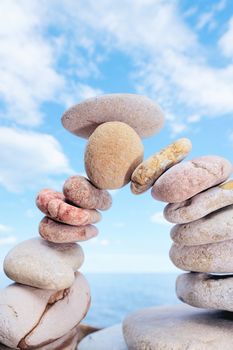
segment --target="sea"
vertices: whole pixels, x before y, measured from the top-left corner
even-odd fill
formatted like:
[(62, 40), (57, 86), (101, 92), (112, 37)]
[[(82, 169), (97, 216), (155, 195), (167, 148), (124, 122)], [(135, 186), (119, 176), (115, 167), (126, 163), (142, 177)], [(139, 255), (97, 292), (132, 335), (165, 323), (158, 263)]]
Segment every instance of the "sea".
[[(170, 305), (179, 303), (175, 293), (175, 282), (177, 275), (173, 274), (152, 273), (148, 274), (119, 274), (116, 273), (112, 274), (105, 273), (101, 274), (88, 274), (84, 274), (89, 282), (91, 289), (92, 301), (90, 309), (84, 321), (84, 322), (96, 327), (107, 327), (122, 322), (125, 316), (139, 309), (149, 307), (155, 306)], [(2, 287), (9, 283), (5, 276), (0, 276), (1, 286)]]

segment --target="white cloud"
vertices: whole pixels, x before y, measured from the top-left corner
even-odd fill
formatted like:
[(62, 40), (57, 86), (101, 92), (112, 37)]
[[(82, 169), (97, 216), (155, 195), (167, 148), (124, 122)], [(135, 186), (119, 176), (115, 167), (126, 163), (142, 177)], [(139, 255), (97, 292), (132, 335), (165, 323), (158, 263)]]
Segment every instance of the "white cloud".
[(11, 245), (16, 243), (17, 241), (17, 237), (12, 235), (11, 236), (1, 237), (0, 238), (0, 246), (7, 245)]
[(157, 211), (159, 212), (155, 212), (152, 216), (151, 214), (150, 221), (153, 223), (162, 225), (166, 225), (171, 226), (171, 223), (170, 223), (164, 218), (163, 213), (162, 211)]
[(217, 14), (225, 8), (226, 4), (226, 0), (222, 0), (215, 3), (213, 3), (213, 4), (209, 10), (209, 11), (201, 13), (201, 14), (198, 19), (197, 25), (197, 29), (202, 29), (205, 27), (206, 27), (211, 30), (215, 28), (217, 24), (216, 22), (216, 18)]
[(34, 132), (30, 132), (18, 129), (6, 127), (0, 127), (0, 146), (1, 150), (0, 157), (0, 184), (11, 191), (19, 191), (26, 188), (31, 188), (39, 184), (46, 186), (49, 180), (54, 176), (64, 174), (70, 174), (72, 171), (58, 141), (51, 135)]
[(10, 232), (12, 229), (11, 227), (3, 224), (0, 224), (0, 233)]
[(219, 41), (219, 45), (222, 50), (224, 55), (232, 60), (233, 60), (233, 15), (229, 21), (227, 30), (220, 39)]

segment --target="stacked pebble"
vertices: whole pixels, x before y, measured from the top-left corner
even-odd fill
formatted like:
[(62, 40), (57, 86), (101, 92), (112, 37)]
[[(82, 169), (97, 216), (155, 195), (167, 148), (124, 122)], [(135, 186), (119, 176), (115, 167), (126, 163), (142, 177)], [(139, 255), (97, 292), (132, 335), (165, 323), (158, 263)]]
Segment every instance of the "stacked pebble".
[(2, 349), (42, 349), (46, 350), (59, 349), (74, 350), (78, 341), (86, 334), (93, 332), (94, 329), (79, 324), (85, 316), (90, 306), (90, 292), (88, 284), (83, 275), (78, 270), (84, 262), (84, 254), (80, 245), (76, 243), (90, 239), (96, 236), (98, 232), (94, 224), (100, 221), (101, 215), (98, 210), (108, 210), (113, 202), (110, 195), (106, 190), (120, 188), (129, 182), (133, 171), (143, 161), (143, 148), (141, 137), (149, 136), (160, 129), (163, 123), (163, 115), (159, 107), (146, 97), (129, 94), (115, 94), (87, 100), (73, 107), (64, 114), (62, 121), (65, 128), (79, 136), (89, 138), (85, 154), (85, 166), (89, 179), (82, 176), (72, 176), (65, 182), (62, 193), (49, 189), (41, 190), (36, 199), (36, 205), (45, 215), (39, 226), (39, 232), (42, 238), (33, 238), (19, 244), (8, 253), (4, 261), (4, 271), (9, 278), (16, 282), (0, 291), (0, 341)]

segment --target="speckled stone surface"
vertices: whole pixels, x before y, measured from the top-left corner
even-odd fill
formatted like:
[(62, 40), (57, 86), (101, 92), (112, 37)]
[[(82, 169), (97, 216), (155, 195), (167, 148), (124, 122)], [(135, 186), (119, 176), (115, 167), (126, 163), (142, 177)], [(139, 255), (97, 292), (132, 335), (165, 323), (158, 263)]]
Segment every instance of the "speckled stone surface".
[(83, 208), (89, 209), (93, 209), (106, 210), (110, 208), (112, 204), (112, 199), (110, 194), (105, 190), (101, 190), (95, 187), (89, 180), (82, 176), (70, 176), (66, 181), (63, 187), (63, 192), (66, 199), (74, 204)]
[(74, 281), (74, 271), (80, 268), (84, 260), (84, 256), (82, 248), (77, 243), (57, 244), (48, 242), (40, 238), (34, 238), (21, 242), (9, 251), (4, 261), (4, 271), (9, 278), (16, 282), (35, 287), (45, 289), (61, 290), (70, 287)]
[(232, 313), (202, 310), (188, 306), (179, 305), (168, 307), (155, 307), (141, 310), (127, 317), (123, 323), (123, 331), (126, 342), (128, 346), (129, 350), (205, 350), (232, 350), (233, 338), (233, 318)]
[(233, 169), (232, 165), (228, 160), (218, 156), (204, 156), (185, 162), (183, 162), (174, 166), (168, 170), (162, 175), (159, 178), (155, 183), (152, 189), (152, 195), (155, 199), (171, 203), (176, 203), (184, 201), (205, 190), (211, 187), (221, 183), (228, 179), (231, 174)]
[(72, 107), (63, 114), (62, 121), (63, 126), (69, 131), (77, 135), (88, 139), (90, 136), (99, 125), (106, 122), (117, 121), (124, 122), (134, 129), (141, 137), (146, 137), (151, 136), (156, 133), (162, 128), (164, 121), (164, 116), (159, 106), (152, 100), (145, 96), (133, 94), (110, 94), (88, 99)]
[(15, 348), (19, 345), (19, 347), (24, 349), (32, 347), (39, 347), (56, 340), (62, 337), (76, 327), (86, 314), (89, 308), (90, 302), (90, 292), (88, 284), (86, 280), (80, 273), (76, 273), (74, 282), (70, 289), (61, 290), (60, 292), (48, 291), (17, 284), (11, 285), (0, 291), (0, 296), (1, 300), (0, 307), (0, 342), (7, 346)]
[(80, 343), (78, 347), (78, 350), (127, 350), (128, 348), (123, 337), (122, 329), (122, 325), (118, 324), (111, 327), (106, 328), (99, 331), (91, 334), (84, 338)]
[(183, 245), (196, 245), (212, 243), (233, 239), (233, 205), (220, 209), (210, 214), (205, 217), (190, 223), (182, 224), (175, 225), (171, 230), (171, 237), (175, 243)]
[(101, 189), (115, 189), (120, 188), (128, 183), (130, 180), (132, 173), (138, 165), (141, 161), (142, 163), (144, 148), (140, 138), (132, 128), (126, 124), (121, 122), (109, 122), (99, 126), (91, 136), (87, 145), (85, 153), (85, 166), (88, 177), (95, 186)]
[(57, 221), (67, 224), (77, 226), (85, 225), (95, 223), (101, 220), (101, 215), (98, 211), (94, 210), (84, 209), (76, 207), (65, 202), (65, 197), (60, 193), (50, 189), (44, 189), (39, 192), (36, 199), (36, 204), (39, 209), (45, 214), (49, 217)]
[(209, 309), (224, 310), (232, 312), (233, 310), (233, 275), (212, 275), (200, 273), (186, 273), (178, 276), (176, 283), (176, 292), (179, 299), (184, 302), (192, 306), (202, 308)]
[(164, 212), (164, 216), (169, 222), (181, 224), (190, 222), (201, 218), (219, 209), (233, 204), (233, 179), (227, 182), (218, 186), (211, 188), (197, 195), (190, 199), (180, 203), (173, 204), (169, 204), (165, 207)]
[(99, 230), (95, 226), (91, 225), (81, 226), (73, 226), (54, 221), (48, 217), (44, 217), (41, 221), (39, 227), (39, 232), (42, 237), (46, 240), (56, 243), (69, 243), (85, 241), (93, 238), (97, 236)]
[(178, 163), (188, 155), (192, 148), (192, 144), (190, 140), (186, 138), (181, 138), (155, 154), (146, 160), (141, 163), (134, 171), (131, 178), (131, 191), (135, 194), (139, 194), (144, 192), (148, 190), (154, 183), (159, 177), (162, 174), (168, 169)]
[(200, 272), (215, 273), (232, 273), (233, 269), (233, 240), (227, 240), (229, 241), (217, 242), (219, 243), (206, 244), (195, 246), (185, 246), (173, 244), (170, 250), (170, 257), (172, 261), (177, 267), (186, 271)]

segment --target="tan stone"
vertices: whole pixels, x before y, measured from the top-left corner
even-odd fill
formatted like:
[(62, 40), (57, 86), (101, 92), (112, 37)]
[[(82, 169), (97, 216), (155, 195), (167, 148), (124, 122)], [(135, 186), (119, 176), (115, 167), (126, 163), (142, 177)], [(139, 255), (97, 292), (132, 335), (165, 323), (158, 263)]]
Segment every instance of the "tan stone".
[(40, 238), (33, 238), (20, 243), (10, 250), (4, 261), (4, 270), (7, 276), (14, 281), (19, 283), (38, 288), (60, 290), (70, 287), (74, 281), (74, 273), (82, 264), (84, 260), (84, 254), (81, 246), (75, 243), (57, 244), (49, 242)]
[(164, 116), (159, 106), (152, 100), (145, 96), (134, 94), (110, 94), (88, 99), (72, 107), (67, 111), (64, 114), (62, 118), (62, 123), (65, 128), (76, 135), (81, 137), (88, 138), (100, 124), (107, 122), (118, 121), (126, 123), (137, 132), (140, 137), (146, 137), (151, 136), (156, 133), (162, 128), (164, 121)]
[(229, 240), (222, 242), (192, 246), (184, 246), (176, 244), (173, 244), (170, 250), (170, 257), (173, 263), (179, 268), (186, 271), (200, 272), (215, 273), (233, 273), (233, 240)]
[(132, 173), (137, 166), (143, 159), (143, 145), (139, 136), (131, 127), (124, 123), (120, 122), (109, 122), (101, 125), (94, 131), (89, 140), (85, 153), (85, 166), (87, 174), (93, 184), (100, 189), (117, 189), (127, 184), (130, 180)]
[(141, 310), (127, 317), (123, 323), (123, 332), (129, 350), (204, 350), (232, 350), (233, 338), (233, 318), (232, 313), (226, 313), (218, 311), (211, 311), (201, 310), (188, 306), (179, 305), (168, 307), (155, 307)]
[(160, 151), (141, 163), (134, 171), (131, 178), (131, 189), (134, 194), (139, 194), (144, 192), (148, 190), (154, 183), (159, 177), (162, 174), (168, 169), (178, 163), (186, 157), (191, 150), (192, 144), (190, 140), (186, 138), (181, 138)]
[(175, 225), (171, 230), (171, 237), (175, 243), (182, 245), (198, 245), (212, 243), (233, 239), (233, 205), (232, 205), (216, 211), (202, 218), (189, 223)]
[(223, 184), (209, 189), (199, 194), (188, 200), (184, 201), (180, 203), (169, 204), (165, 207), (164, 212), (164, 216), (169, 222), (181, 224), (190, 222), (201, 218), (219, 209), (233, 204), (233, 181), (231, 180)]
[(192, 306), (202, 308), (209, 309), (224, 310), (232, 312), (233, 310), (233, 275), (212, 275), (200, 273), (186, 273), (178, 276), (176, 283), (176, 292), (179, 299), (184, 302)]

